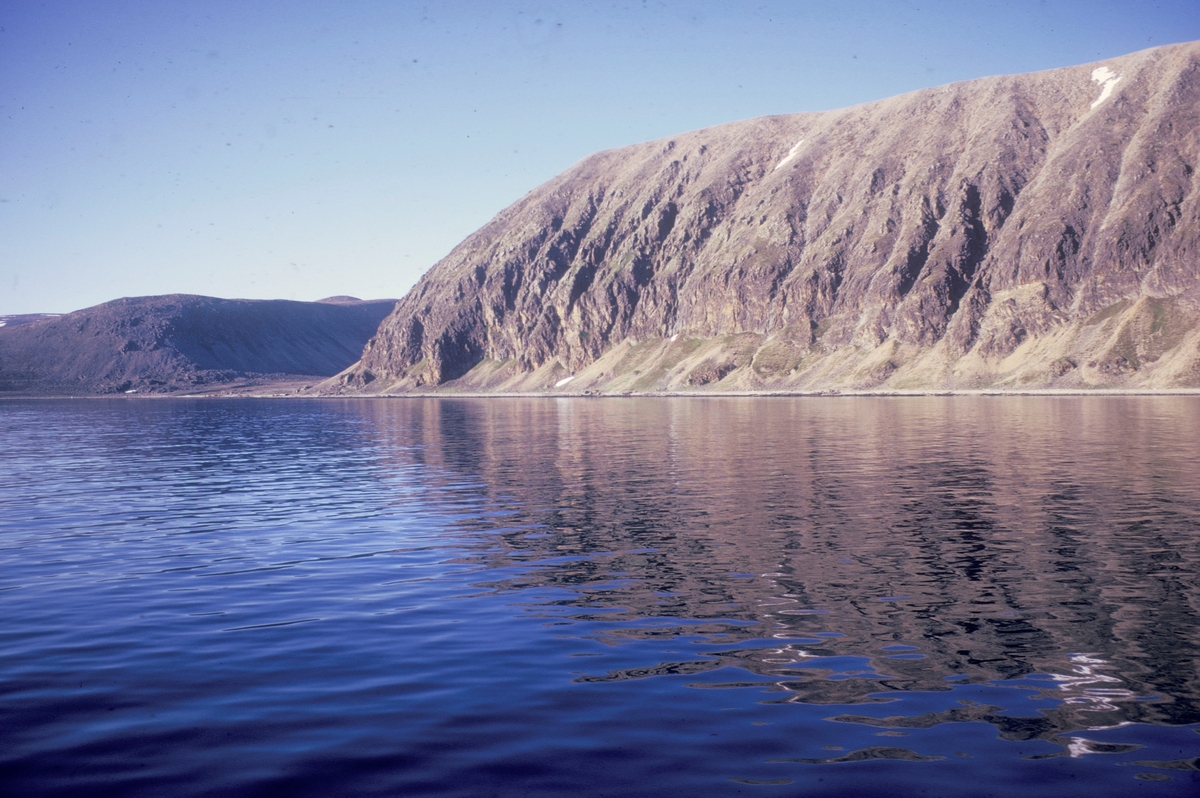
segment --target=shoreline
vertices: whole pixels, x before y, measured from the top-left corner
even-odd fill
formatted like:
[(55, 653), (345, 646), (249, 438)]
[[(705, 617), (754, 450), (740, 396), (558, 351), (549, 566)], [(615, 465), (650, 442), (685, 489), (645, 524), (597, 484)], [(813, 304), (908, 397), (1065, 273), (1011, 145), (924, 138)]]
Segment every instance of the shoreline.
[(243, 399), (352, 399), (393, 400), (416, 399), (592, 399), (669, 398), (917, 398), (940, 397), (1041, 397), (1200, 396), (1200, 388), (1094, 389), (1024, 389), (1020, 390), (978, 389), (847, 390), (781, 391), (629, 392), (612, 393), (586, 392), (579, 393), (559, 392), (422, 392), (370, 394), (340, 394), (284, 393), (265, 391), (216, 391), (200, 393), (143, 394), (0, 394), (0, 400), (100, 400)]

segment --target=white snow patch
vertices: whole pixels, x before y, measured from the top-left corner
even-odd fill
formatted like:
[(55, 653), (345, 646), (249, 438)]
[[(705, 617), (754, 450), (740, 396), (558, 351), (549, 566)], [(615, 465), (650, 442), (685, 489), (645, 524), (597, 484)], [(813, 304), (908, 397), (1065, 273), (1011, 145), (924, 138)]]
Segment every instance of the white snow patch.
[(677, 341), (679, 334), (677, 333), (670, 338), (670, 341), (673, 342)]
[(137, 393), (137, 389), (132, 389), (130, 390), (126, 390), (125, 393), (128, 394), (132, 394)]
[(792, 147), (787, 155), (776, 165), (775, 170), (777, 170), (792, 160), (796, 157), (802, 144), (804, 143), (804, 139), (801, 139)]
[(4, 321), (0, 321), (0, 327), (6, 326), (8, 322)]
[(1094, 69), (1091, 75), (1091, 80), (1101, 85), (1102, 90), (1100, 96), (1090, 105), (1091, 109), (1095, 109), (1099, 105), (1105, 101), (1111, 94), (1116, 84), (1121, 77), (1105, 66)]
[(556, 382), (554, 387), (556, 388), (561, 387), (569, 383), (574, 379), (574, 375), (563, 378)]

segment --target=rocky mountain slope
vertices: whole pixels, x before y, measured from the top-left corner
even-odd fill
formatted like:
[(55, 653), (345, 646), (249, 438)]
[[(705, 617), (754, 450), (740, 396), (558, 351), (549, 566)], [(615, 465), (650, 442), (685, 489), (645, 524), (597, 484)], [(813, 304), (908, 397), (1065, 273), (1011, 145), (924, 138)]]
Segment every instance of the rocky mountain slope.
[(61, 316), (47, 316), (0, 327), (0, 392), (46, 394), (161, 393), (199, 390), (238, 381), (310, 377), (329, 377), (355, 362), (381, 321), (395, 306), (395, 300), (363, 301), (343, 296), (315, 302), (276, 300), (234, 300), (188, 295), (172, 295), (121, 299)]
[(1162, 47), (1085, 66), (954, 84), (842, 110), (753, 119), (593, 155), (508, 207), (431, 269), (386, 319), (355, 365), (325, 386), (330, 391), (483, 390), (611, 391), (886, 388), (1200, 387), (1200, 198), (1195, 171), (1200, 157), (1200, 42)]

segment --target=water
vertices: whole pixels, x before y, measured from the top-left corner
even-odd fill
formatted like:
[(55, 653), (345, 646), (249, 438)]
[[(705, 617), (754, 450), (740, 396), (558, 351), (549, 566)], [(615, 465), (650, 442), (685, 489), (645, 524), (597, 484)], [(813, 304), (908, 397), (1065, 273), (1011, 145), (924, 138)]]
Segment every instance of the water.
[(405, 795), (478, 796), (1196, 795), (1200, 790), (1200, 401), (1193, 398), (1009, 398), (4, 401), (0, 410), (0, 793), (14, 795)]

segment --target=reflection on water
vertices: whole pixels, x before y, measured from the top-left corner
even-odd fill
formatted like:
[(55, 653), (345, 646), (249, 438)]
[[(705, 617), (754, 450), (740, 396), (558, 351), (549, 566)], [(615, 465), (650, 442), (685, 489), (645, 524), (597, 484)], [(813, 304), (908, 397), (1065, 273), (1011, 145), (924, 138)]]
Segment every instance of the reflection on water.
[[(1200, 552), (1200, 457), (1193, 400), (964, 399), (692, 402), (429, 404), (444, 437), (428, 449), (448, 471), (481, 475), (494, 505), (512, 507), (522, 522), (482, 559), (490, 568), (533, 563), (513, 578), (490, 584), (497, 591), (552, 586), (570, 590), (555, 603), (580, 619), (604, 613), (607, 641), (685, 634), (788, 640), (777, 647), (713, 650), (705, 670), (731, 665), (774, 679), (793, 701), (841, 703), (877, 700), (881, 691), (945, 689), (947, 677), (974, 683), (1025, 678), (1060, 704), (1052, 714), (1054, 729), (1128, 722), (1191, 723), (1198, 721), (1196, 569)], [(643, 623), (650, 618), (685, 619), (691, 628)], [(654, 666), (669, 673), (698, 666), (680, 662)], [(649, 676), (645, 668), (602, 678)]]
[[(1141, 788), (1186, 795), (1200, 782), (1200, 622), (1200, 402), (1190, 398), (945, 398), (905, 399), (539, 399), (270, 402), (11, 403), (4, 405), (4, 596), (8, 607), (0, 674), (8, 685), (0, 778), (95, 794), (99, 783), (148, 793), (187, 774), (196, 792), (274, 789), (317, 793), (333, 784), (384, 794), (736, 793), (745, 788), (852, 794), (885, 774), (893, 794), (960, 793), (964, 782), (1024, 780), (1021, 795)], [(40, 782), (33, 771), (66, 758), (78, 775)], [(113, 751), (132, 749), (151, 763), (140, 781)], [(220, 760), (228, 775), (203, 775)]]

